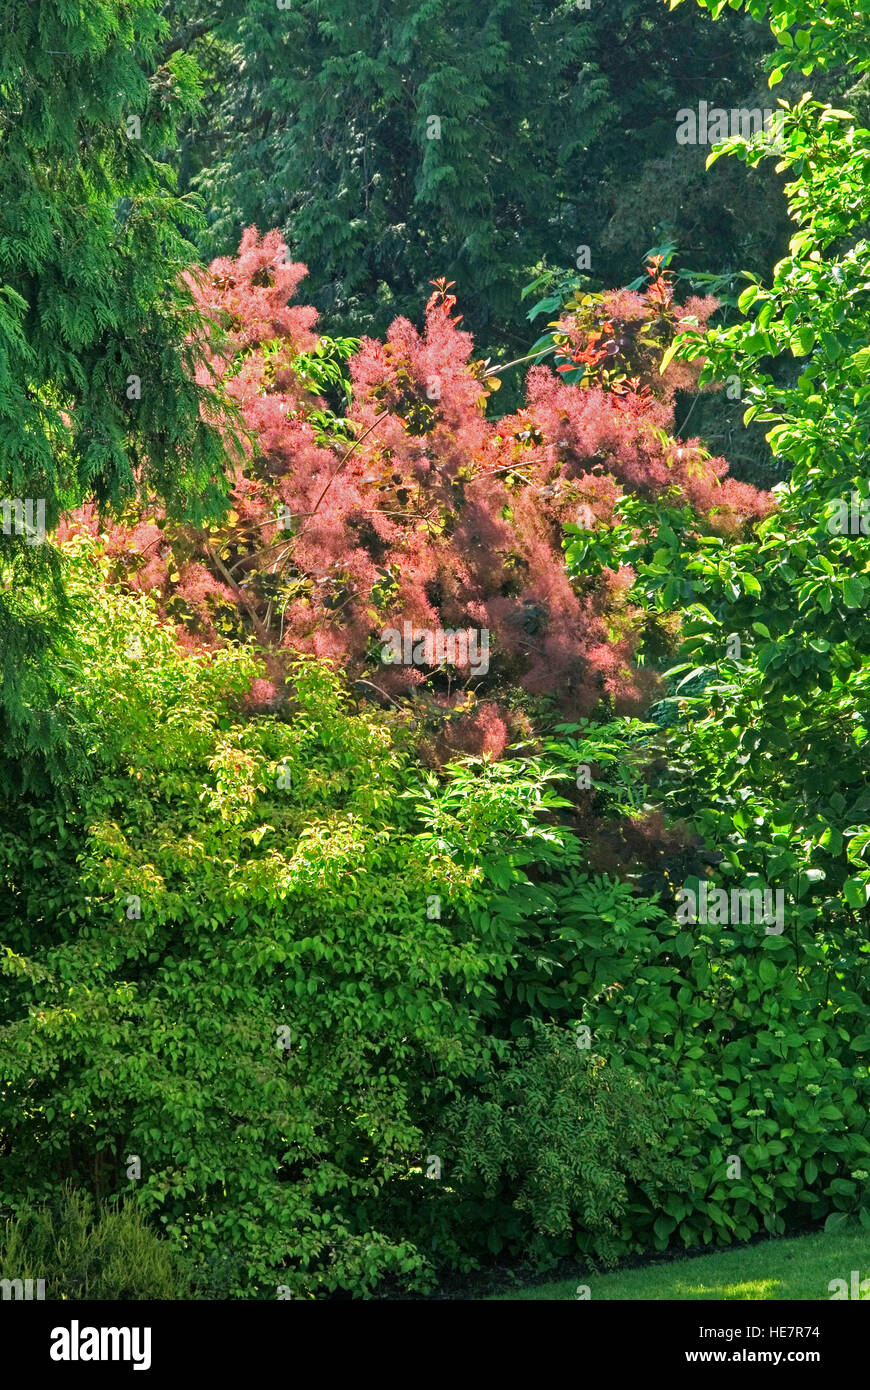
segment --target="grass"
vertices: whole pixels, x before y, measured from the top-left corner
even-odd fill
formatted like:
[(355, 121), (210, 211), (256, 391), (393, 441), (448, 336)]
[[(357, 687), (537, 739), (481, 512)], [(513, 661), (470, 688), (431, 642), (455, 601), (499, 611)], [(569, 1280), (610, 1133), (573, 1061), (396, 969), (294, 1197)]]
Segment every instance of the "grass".
[[(844, 1279), (851, 1290), (851, 1271), (858, 1270), (860, 1280), (870, 1277), (870, 1231), (816, 1233), (796, 1238), (766, 1240), (756, 1244), (709, 1254), (658, 1261), (641, 1267), (597, 1275), (584, 1275), (491, 1296), (488, 1301), (576, 1301), (580, 1285), (588, 1286), (592, 1301), (673, 1300), (677, 1301), (786, 1300), (812, 1301), (832, 1299), (829, 1285), (833, 1279)], [(870, 1299), (870, 1284), (865, 1295)]]

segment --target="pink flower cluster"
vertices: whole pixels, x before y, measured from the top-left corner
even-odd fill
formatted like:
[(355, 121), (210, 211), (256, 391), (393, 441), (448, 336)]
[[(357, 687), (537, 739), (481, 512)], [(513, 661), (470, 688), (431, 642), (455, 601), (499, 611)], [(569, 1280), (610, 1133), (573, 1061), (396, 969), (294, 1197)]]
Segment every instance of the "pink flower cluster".
[[(497, 756), (542, 700), (555, 701), (566, 715), (586, 714), (601, 702), (614, 711), (638, 711), (653, 691), (654, 680), (633, 663), (640, 621), (629, 596), (634, 575), (624, 567), (603, 572), (595, 588), (574, 589), (564, 571), (562, 544), (565, 523), (610, 524), (616, 502), (627, 492), (690, 504), (703, 527), (732, 532), (770, 509), (770, 498), (728, 478), (725, 460), (708, 458), (696, 439), (679, 443), (661, 434), (672, 426), (674, 371), (671, 389), (655, 394), (637, 384), (618, 395), (604, 385), (569, 385), (545, 365), (528, 372), (526, 405), (513, 416), (487, 419), (488, 369), (474, 360), (472, 338), (451, 314), (452, 301), (433, 295), (421, 333), (406, 319), (395, 320), (384, 342), (364, 340), (351, 363), (353, 440), (325, 442), (311, 411), (324, 408), (294, 370), (294, 361), (316, 344), (314, 309), (290, 305), (306, 267), (287, 263), (287, 248), (274, 230), (262, 238), (250, 227), (235, 259), (220, 258), (193, 284), (197, 301), (224, 334), (223, 346), (215, 339), (200, 372), (220, 377), (239, 408), (250, 439), (244, 457), (234, 464), (232, 510), (218, 532), (170, 525), (158, 514), (109, 530), (107, 544), (133, 585), (158, 592), (185, 641), (207, 647), (252, 631), (266, 652), (266, 678), (251, 695), (252, 704), (274, 705), (289, 657), (307, 651), (341, 664), (369, 697), (406, 704), (408, 698), (436, 755), (483, 750)], [(488, 631), (491, 656), (486, 674), (472, 674), (471, 665), (431, 668), (382, 662), (382, 632), (406, 623), (428, 631)], [(608, 296), (605, 312), (616, 334), (630, 335), (654, 310), (642, 296), (621, 291)], [(705, 316), (711, 305), (701, 300), (674, 314)], [(81, 512), (76, 523), (96, 528), (96, 518)]]

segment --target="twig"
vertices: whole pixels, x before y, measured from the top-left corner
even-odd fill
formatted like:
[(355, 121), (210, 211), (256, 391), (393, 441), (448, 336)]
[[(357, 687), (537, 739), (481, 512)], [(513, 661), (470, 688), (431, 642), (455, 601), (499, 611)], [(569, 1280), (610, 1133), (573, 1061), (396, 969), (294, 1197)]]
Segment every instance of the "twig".
[(205, 551), (212, 563), (235, 593), (249, 613), (258, 636), (264, 645), (270, 645), (269, 634), (256, 612), (253, 601), (236, 582), (218, 555), (208, 542), (205, 542)]
[(398, 709), (402, 710), (407, 707), (403, 706), (390, 695), (371, 681), (360, 678), (356, 683), (366, 685), (375, 690), (386, 699), (391, 701)]
[(304, 533), (312, 518), (316, 513), (322, 501), (335, 479), (342, 470), (353, 452), (373, 430), (380, 420), (378, 415), (369, 427), (350, 447), (337, 468), (327, 482), (316, 502), (305, 524), (298, 533), (298, 537)]
[(528, 355), (499, 366), (486, 369), (486, 377), (494, 377), (514, 366), (522, 364), (523, 362), (537, 360), (547, 356), (556, 351), (555, 346)]

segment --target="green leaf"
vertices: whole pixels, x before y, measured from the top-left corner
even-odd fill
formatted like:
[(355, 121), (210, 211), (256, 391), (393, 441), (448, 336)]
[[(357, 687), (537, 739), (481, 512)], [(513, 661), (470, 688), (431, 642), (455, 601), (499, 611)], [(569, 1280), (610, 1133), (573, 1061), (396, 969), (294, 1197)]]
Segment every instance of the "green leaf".
[(846, 577), (842, 584), (843, 599), (847, 607), (855, 609), (862, 606), (864, 597), (864, 583), (858, 576)]
[(863, 909), (867, 901), (867, 886), (864, 880), (854, 877), (850, 877), (844, 881), (842, 892), (846, 903), (854, 910), (859, 911)]
[(766, 958), (761, 958), (758, 969), (759, 977), (763, 984), (769, 987), (775, 983), (778, 977), (779, 972), (775, 964)]
[(825, 1232), (835, 1232), (843, 1230), (849, 1224), (850, 1218), (849, 1212), (837, 1211), (831, 1213), (827, 1218), (824, 1225)]

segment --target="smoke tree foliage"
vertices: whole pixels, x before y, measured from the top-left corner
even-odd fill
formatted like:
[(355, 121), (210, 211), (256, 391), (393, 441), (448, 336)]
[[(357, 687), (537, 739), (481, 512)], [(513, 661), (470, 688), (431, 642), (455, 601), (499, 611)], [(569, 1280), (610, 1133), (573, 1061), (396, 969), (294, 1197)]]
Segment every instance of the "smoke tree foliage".
[[(653, 671), (636, 661), (638, 650), (665, 651), (669, 637), (627, 600), (634, 574), (616, 558), (593, 579), (571, 584), (564, 571), (562, 546), (567, 527), (606, 528), (623, 496), (643, 498), (649, 506), (685, 506), (701, 531), (731, 533), (769, 510), (768, 497), (727, 477), (727, 466), (692, 439), (680, 444), (669, 435), (676, 388), (693, 389), (694, 371), (678, 363), (662, 378), (656, 364), (682, 323), (708, 317), (712, 300), (676, 305), (668, 277), (651, 264), (646, 291), (575, 297), (552, 327), (554, 363), (530, 370), (523, 409), (493, 421), (485, 410), (500, 381), (496, 367), (475, 359), (448, 283), (435, 284), (421, 334), (407, 320), (395, 320), (385, 342), (364, 339), (349, 361), (350, 399), (344, 417), (331, 414), (310, 379), (318, 349), (313, 309), (289, 305), (305, 267), (288, 263), (281, 236), (247, 230), (238, 257), (217, 259), (195, 287), (201, 311), (221, 325), (229, 343), (201, 369), (221, 379), (251, 434), (247, 456), (235, 473), (229, 522), (206, 528), (169, 522), (157, 508), (107, 532), (109, 549), (135, 588), (160, 591), (163, 607), (192, 647), (250, 636), (266, 651), (268, 672), (251, 693), (262, 705), (280, 702), (287, 659), (302, 651), (340, 663), (369, 698), (386, 702), (411, 697), (421, 736), (435, 757), (461, 750), (501, 755), (509, 738), (549, 709), (574, 717), (604, 706), (620, 713), (639, 709), (656, 685)], [(460, 651), (445, 659), (385, 660), (385, 632), (489, 634), (486, 663)], [(97, 528), (97, 519), (82, 514), (70, 524)]]

